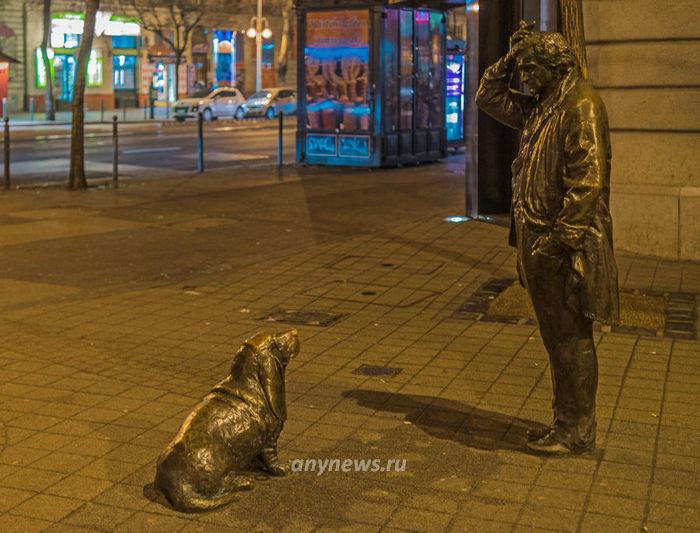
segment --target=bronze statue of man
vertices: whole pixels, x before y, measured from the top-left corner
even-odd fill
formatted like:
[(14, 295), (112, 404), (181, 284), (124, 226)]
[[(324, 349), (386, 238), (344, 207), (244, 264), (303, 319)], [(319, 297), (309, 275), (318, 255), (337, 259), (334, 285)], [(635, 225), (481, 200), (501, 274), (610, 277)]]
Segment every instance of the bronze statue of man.
[[(517, 248), (517, 264), (521, 281), (529, 292), (537, 317), (542, 338), (549, 355), (553, 389), (553, 422), (548, 428), (528, 431), (528, 448), (541, 453), (564, 454), (588, 452), (594, 450), (596, 433), (595, 401), (598, 377), (597, 357), (592, 332), (593, 321), (611, 324), (619, 314), (617, 273), (612, 244), (612, 222), (609, 209), (610, 146), (608, 121), (605, 106), (592, 86), (582, 78), (578, 63), (562, 34), (531, 31), (533, 26), (521, 21), (519, 30), (512, 35), (509, 52), (486, 70), (481, 80), (476, 99), (478, 107), (501, 122), (521, 131), (519, 153), (512, 166), (512, 199), (510, 244)], [(511, 87), (516, 73), (527, 91), (521, 92)]]

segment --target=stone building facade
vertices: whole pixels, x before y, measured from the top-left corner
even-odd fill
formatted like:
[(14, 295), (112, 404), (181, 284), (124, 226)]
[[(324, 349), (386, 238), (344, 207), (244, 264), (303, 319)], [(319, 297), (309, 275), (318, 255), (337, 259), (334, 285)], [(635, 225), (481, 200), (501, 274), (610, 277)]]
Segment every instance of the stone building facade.
[(599, 90), (607, 106), (611, 128), (613, 153), (611, 202), (615, 226), (615, 244), (618, 249), (670, 258), (700, 260), (700, 3), (696, 0), (584, 0), (584, 20), (587, 43), (587, 54), (591, 80)]

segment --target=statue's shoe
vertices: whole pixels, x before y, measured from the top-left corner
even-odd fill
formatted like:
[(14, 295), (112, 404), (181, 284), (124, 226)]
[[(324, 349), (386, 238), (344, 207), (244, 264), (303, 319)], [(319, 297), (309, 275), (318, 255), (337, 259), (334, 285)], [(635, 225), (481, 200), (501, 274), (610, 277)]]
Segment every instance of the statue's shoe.
[(544, 426), (539, 428), (532, 428), (527, 430), (527, 438), (528, 442), (536, 441), (546, 437), (553, 428), (552, 426)]
[(549, 455), (559, 455), (580, 454), (592, 452), (595, 448), (595, 440), (582, 444), (572, 442), (569, 434), (561, 430), (554, 428), (548, 428), (547, 434), (540, 438), (526, 443), (526, 447), (532, 451)]

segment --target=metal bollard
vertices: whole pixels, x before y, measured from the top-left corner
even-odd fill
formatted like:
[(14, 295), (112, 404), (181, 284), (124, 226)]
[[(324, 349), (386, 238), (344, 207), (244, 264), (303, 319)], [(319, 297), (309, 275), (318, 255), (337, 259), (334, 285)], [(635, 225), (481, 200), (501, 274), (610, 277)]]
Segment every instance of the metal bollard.
[(4, 190), (10, 190), (10, 135), (9, 118), (5, 116), (4, 119)]
[(198, 131), (197, 154), (197, 171), (200, 173), (204, 172), (204, 150), (203, 127), (203, 115), (201, 111), (198, 114)]
[(29, 100), (29, 105), (30, 121), (34, 121), (34, 97), (30, 97)]
[(104, 101), (102, 100), (100, 100), (100, 123), (104, 122)]
[(153, 120), (154, 118), (154, 100), (152, 99), (149, 100), (150, 115), (150, 119)]
[(281, 110), (279, 113), (278, 130), (278, 140), (277, 159), (277, 163), (279, 167), (283, 167), (283, 134), (284, 118), (284, 114)]
[(115, 114), (112, 119), (113, 120), (112, 129), (112, 139), (113, 155), (112, 178), (112, 185), (114, 189), (118, 189), (118, 155), (119, 149), (118, 144), (118, 118)]

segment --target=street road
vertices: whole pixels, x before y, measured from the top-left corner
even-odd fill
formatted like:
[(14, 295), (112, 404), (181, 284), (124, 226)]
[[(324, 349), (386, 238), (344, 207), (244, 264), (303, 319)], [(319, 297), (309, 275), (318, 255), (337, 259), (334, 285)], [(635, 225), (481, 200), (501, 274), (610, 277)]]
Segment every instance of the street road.
[[(183, 124), (120, 124), (119, 139), (119, 175), (143, 178), (190, 173), (196, 170), (197, 155), (197, 128), (194, 122)], [(277, 156), (277, 121), (219, 122), (215, 121), (204, 125), (205, 169), (262, 166), (275, 163)], [(25, 128), (11, 133), (11, 174), (13, 186), (66, 180), (70, 145), (70, 128), (48, 129)], [(112, 177), (112, 149), (111, 124), (86, 129), (85, 144), (87, 179)], [(295, 122), (291, 121), (284, 129), (284, 156), (286, 164), (294, 161)]]

